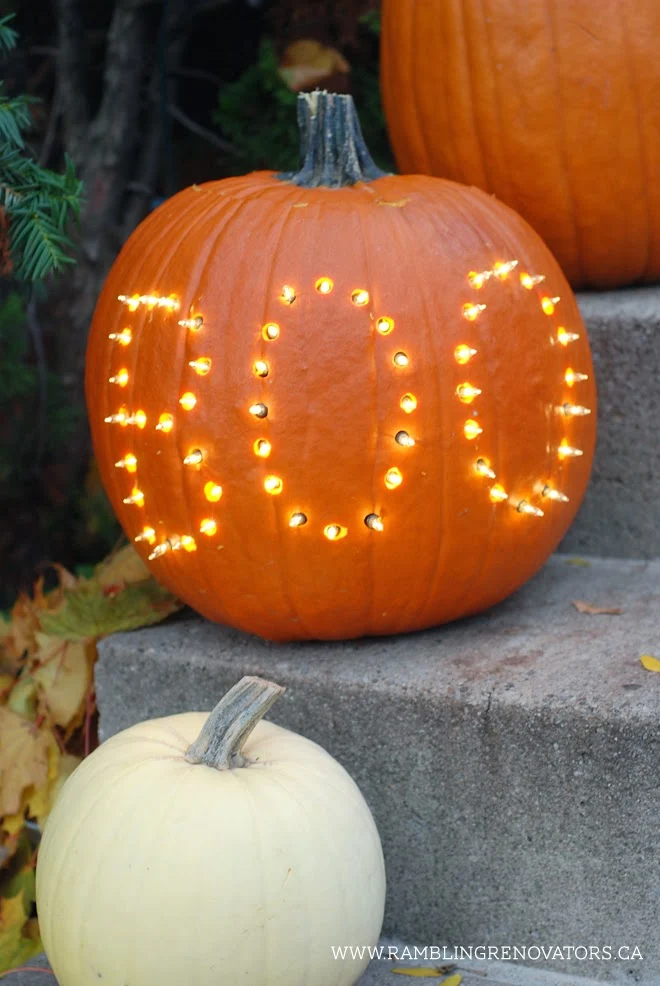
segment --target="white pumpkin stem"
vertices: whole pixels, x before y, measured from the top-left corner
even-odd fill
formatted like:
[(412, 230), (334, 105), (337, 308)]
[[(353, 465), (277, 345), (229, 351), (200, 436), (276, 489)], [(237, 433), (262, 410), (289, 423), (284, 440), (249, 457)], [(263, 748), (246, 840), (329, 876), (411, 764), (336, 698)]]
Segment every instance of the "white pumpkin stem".
[(282, 686), (255, 676), (245, 676), (220, 700), (209, 716), (198, 737), (189, 747), (184, 757), (187, 761), (194, 764), (204, 764), (220, 771), (245, 766), (250, 762), (241, 752), (243, 744), (256, 725), (285, 690)]

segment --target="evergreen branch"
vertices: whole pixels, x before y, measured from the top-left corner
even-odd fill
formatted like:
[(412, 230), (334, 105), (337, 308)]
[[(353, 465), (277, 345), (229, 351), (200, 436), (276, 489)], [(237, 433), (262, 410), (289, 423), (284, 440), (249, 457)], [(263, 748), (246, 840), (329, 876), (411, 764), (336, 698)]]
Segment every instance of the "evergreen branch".
[(0, 55), (4, 55), (11, 51), (16, 46), (18, 38), (18, 34), (9, 24), (14, 18), (15, 14), (8, 14), (0, 19)]

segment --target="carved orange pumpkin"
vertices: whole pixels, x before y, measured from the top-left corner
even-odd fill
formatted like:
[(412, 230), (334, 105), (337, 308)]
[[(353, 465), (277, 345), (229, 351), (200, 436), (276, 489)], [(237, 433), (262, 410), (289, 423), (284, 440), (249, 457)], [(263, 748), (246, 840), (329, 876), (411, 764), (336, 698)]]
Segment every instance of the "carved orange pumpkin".
[(574, 298), (556, 263), (540, 239), (515, 213), (478, 190), (431, 178), (385, 176), (374, 166), (362, 142), (350, 97), (316, 93), (300, 97), (304, 163), (298, 175), (258, 173), (188, 188), (160, 207), (135, 231), (112, 268), (100, 298), (89, 341), (87, 380), (89, 414), (101, 473), (117, 514), (160, 580), (203, 615), (272, 639), (337, 638), (411, 631), (481, 610), (508, 595), (536, 571), (565, 534), (585, 491), (594, 447), (595, 396), (589, 347)]
[(400, 169), (472, 184), (494, 194), (525, 217), (549, 245), (572, 285), (609, 287), (660, 280), (660, 62), (656, 52), (660, 29), (659, 0), (560, 0), (527, 0), (523, 3), (469, 0), (456, 4), (440, 0), (383, 0), (381, 81), (390, 136)]

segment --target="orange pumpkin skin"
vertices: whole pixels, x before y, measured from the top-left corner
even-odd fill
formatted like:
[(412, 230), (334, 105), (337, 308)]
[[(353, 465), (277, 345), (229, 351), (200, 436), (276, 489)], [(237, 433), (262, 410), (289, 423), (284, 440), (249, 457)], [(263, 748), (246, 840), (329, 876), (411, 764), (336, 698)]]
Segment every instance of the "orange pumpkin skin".
[(399, 168), (406, 172), (430, 174), (472, 184), (494, 194), (524, 216), (544, 239), (574, 286), (611, 287), (660, 279), (660, 111), (660, 64), (656, 51), (660, 30), (660, 4), (655, 0), (559, 0), (550, 4), (540, 0), (517, 4), (493, 0), (462, 0), (458, 4), (437, 0), (383, 0), (381, 81), (388, 125)]
[[(98, 462), (112, 504), (127, 534), (145, 557), (163, 551), (149, 562), (156, 577), (204, 616), (273, 640), (348, 638), (421, 629), (482, 610), (513, 592), (541, 566), (568, 529), (588, 483), (595, 436), (595, 394), (589, 346), (574, 298), (556, 262), (538, 236), (513, 211), (480, 191), (428, 177), (384, 177), (342, 188), (302, 188), (264, 172), (185, 189), (149, 216), (129, 239), (106, 280), (92, 324), (87, 363), (88, 408)], [(469, 272), (488, 272), (479, 288), (469, 281)], [(524, 275), (546, 275), (543, 283), (522, 285)], [(278, 338), (264, 338), (263, 326), (277, 323)], [(591, 410), (591, 414), (567, 415), (565, 404)], [(259, 440), (271, 444), (267, 458), (255, 452)], [(516, 266), (496, 274), (493, 265), (516, 260)], [(189, 410), (179, 400), (188, 393), (197, 399)], [(306, 524), (289, 526), (294, 514), (304, 514)], [(505, 491), (505, 499), (491, 499), (494, 485)], [(263, 403), (266, 418), (248, 410)], [(323, 294), (323, 278), (332, 280), (332, 290)], [(203, 461), (183, 463), (199, 450)]]

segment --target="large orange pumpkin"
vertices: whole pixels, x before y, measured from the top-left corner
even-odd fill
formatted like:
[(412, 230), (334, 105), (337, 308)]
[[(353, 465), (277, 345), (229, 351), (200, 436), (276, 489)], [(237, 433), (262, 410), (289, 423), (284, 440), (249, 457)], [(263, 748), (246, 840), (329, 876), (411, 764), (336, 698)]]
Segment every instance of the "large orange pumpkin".
[(610, 287), (660, 279), (660, 64), (656, 51), (660, 32), (660, 3), (656, 0), (534, 0), (514, 4), (503, 0), (383, 0), (382, 88), (390, 134), (400, 168), (407, 172), (432, 174), (475, 185), (498, 196), (528, 220), (549, 245), (573, 285)]
[(510, 209), (477, 190), (430, 178), (383, 176), (368, 157), (349, 96), (301, 95), (304, 161), (300, 174), (285, 176), (264, 172), (193, 187), (168, 200), (135, 231), (110, 272), (96, 310), (89, 343), (87, 381), (89, 413), (100, 470), (120, 521), (162, 582), (205, 616), (274, 639), (351, 637), (414, 630), (476, 612), (505, 597), (538, 569), (566, 532), (587, 485), (594, 443), (595, 393), (588, 343), (574, 298), (554, 259), (536, 234)]

